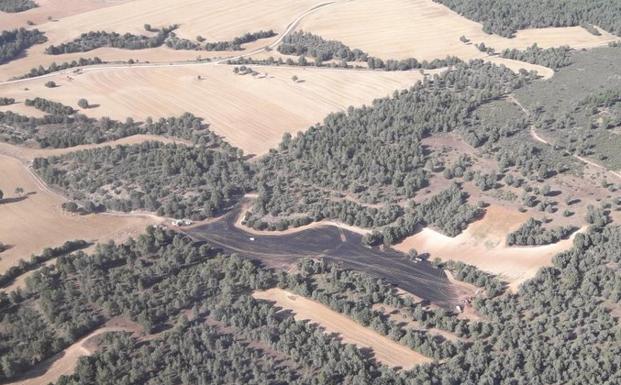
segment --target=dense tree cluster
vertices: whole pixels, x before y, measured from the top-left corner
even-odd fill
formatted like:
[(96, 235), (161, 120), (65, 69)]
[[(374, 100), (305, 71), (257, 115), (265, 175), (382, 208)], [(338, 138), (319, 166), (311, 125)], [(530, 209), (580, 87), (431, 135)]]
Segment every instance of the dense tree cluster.
[(160, 29), (155, 36), (135, 35), (130, 33), (120, 34), (115, 32), (97, 31), (93, 31), (81, 34), (79, 37), (69, 42), (59, 44), (58, 46), (52, 45), (46, 48), (45, 53), (52, 55), (56, 55), (79, 52), (85, 52), (99, 48), (106, 47), (119, 48), (131, 50), (137, 50), (149, 48), (153, 48), (161, 46), (169, 36), (171, 32), (177, 28), (177, 24)]
[(78, 60), (74, 60), (70, 62), (64, 62), (60, 64), (53, 62), (46, 68), (40, 65), (40, 66), (36, 68), (32, 68), (28, 73), (22, 76), (18, 77), (18, 79), (35, 77), (71, 68), (80, 67), (91, 65), (104, 64), (108, 62), (102, 61), (98, 56), (93, 58), (79, 58)]
[(0, 97), (0, 106), (5, 106), (10, 105), (15, 103), (15, 99), (13, 98), (4, 97)]
[(2, 31), (0, 34), (0, 65), (8, 62), (18, 57), (27, 49), (36, 44), (44, 43), (47, 39), (44, 34), (44, 33), (36, 29), (30, 30), (22, 28), (6, 31)]
[(596, 25), (611, 33), (621, 36), (621, 8), (618, 3), (605, 0), (527, 0), (518, 2), (511, 0), (433, 0), (452, 9), (465, 17), (482, 23), (484, 32), (497, 34), (507, 37), (512, 37), (517, 30), (528, 28), (561, 27), (569, 26), (588, 25), (593, 29), (592, 24)]
[(540, 221), (530, 217), (519, 229), (507, 235), (507, 243), (509, 246), (516, 245), (532, 246), (533, 245), (542, 245), (554, 243), (566, 238), (578, 229), (574, 226), (561, 226), (551, 229), (544, 228), (543, 223)]
[[(426, 155), (421, 144), (421, 139), (433, 133), (464, 129), (471, 112), (478, 106), (524, 84), (531, 75), (523, 74), (517, 76), (507, 69), (476, 60), (468, 65), (457, 65), (455, 69), (425, 80), (409, 90), (397, 93), (393, 97), (377, 100), (369, 107), (351, 108), (345, 113), (331, 114), (323, 123), (293, 137), (286, 134), (279, 148), (262, 159), (258, 165), (257, 185), (260, 196), (254, 208), (249, 223), (264, 226), (264, 221), (255, 220), (267, 216), (296, 218), (294, 214), (302, 214), (311, 219), (334, 218), (359, 226), (378, 225), (377, 221), (363, 219), (373, 212), (384, 213), (376, 208), (365, 208), (365, 204), (383, 202), (387, 210), (390, 203), (413, 197), (418, 190), (427, 184)], [(345, 194), (355, 199), (344, 199)]]
[[(219, 255), (206, 244), (193, 243), (182, 235), (151, 227), (147, 233), (122, 245), (100, 244), (91, 256), (80, 252), (58, 258), (55, 268), (43, 267), (28, 280), (25, 291), (0, 294), (1, 325), (0, 334), (0, 376), (8, 380), (57, 352), (117, 315), (138, 322), (149, 333), (164, 330), (161, 334), (140, 342), (126, 334), (104, 337), (101, 352), (81, 359), (74, 374), (59, 380), (60, 385), (91, 383), (111, 384), (230, 383), (296, 383), (409, 384), (561, 384), (576, 385), (587, 383), (611, 385), (621, 382), (621, 328), (606, 308), (621, 305), (621, 280), (615, 270), (621, 258), (618, 252), (621, 228), (608, 225), (577, 235), (574, 248), (555, 257), (554, 266), (542, 269), (535, 278), (522, 285), (517, 294), (496, 292), (494, 296), (477, 297), (472, 304), (484, 319), (477, 321), (462, 320), (444, 309), (427, 309), (383, 282), (361, 273), (342, 270), (322, 261), (304, 260), (293, 273), (273, 272), (233, 256)], [(277, 311), (271, 304), (251, 298), (250, 291), (279, 286), (316, 300), (393, 339), (440, 361), (396, 372), (378, 364), (351, 345), (345, 345), (306, 322), (296, 322), (290, 314)], [(424, 330), (412, 330), (406, 323), (391, 321), (383, 307), (397, 310), (405, 319), (414, 320), (425, 329), (434, 327), (454, 333), (459, 339), (452, 342)], [(467, 266), (449, 262), (458, 278), (487, 287), (493, 279)]]
[(111, 210), (126, 211), (144, 209), (164, 216), (200, 220), (216, 215), (232, 205), (249, 189), (251, 176), (249, 167), (236, 149), (224, 148), (208, 149), (202, 146), (192, 146), (146, 142), (137, 145), (97, 148), (45, 159), (34, 159), (33, 166), (46, 182), (62, 188), (73, 201), (80, 202), (82, 207), (98, 207), (102, 205)]
[(458, 261), (450, 260), (445, 263), (439, 263), (439, 267), (447, 270), (451, 272), (457, 280), (471, 284), (484, 289), (489, 297), (494, 297), (501, 294), (504, 290), (505, 286), (498, 278), (491, 274), (481, 271), (477, 267)]
[(368, 54), (358, 49), (351, 49), (340, 41), (330, 40), (326, 40), (321, 37), (308, 32), (301, 31), (297, 31), (289, 34), (283, 38), (282, 42), (278, 47), (278, 52), (285, 55), (308, 56), (312, 57), (320, 61), (327, 61), (335, 59), (346, 61), (367, 61)]
[(37, 3), (32, 0), (0, 0), (0, 11), (10, 13), (14, 13), (21, 12), (38, 7)]
[(69, 106), (64, 105), (61, 103), (50, 101), (50, 100), (38, 97), (33, 98), (35, 99), (25, 99), (25, 106), (31, 106), (37, 109), (47, 113), (51, 115), (62, 116), (72, 115), (77, 111)]
[(256, 41), (256, 40), (268, 38), (276, 36), (276, 33), (272, 30), (265, 31), (261, 30), (262, 31), (251, 33), (247, 33), (241, 36), (237, 37), (230, 41), (210, 42), (205, 43), (204, 49), (208, 51), (229, 51), (240, 50), (242, 49), (241, 45)]
[(522, 61), (547, 67), (557, 70), (560, 68), (570, 65), (573, 63), (571, 52), (571, 48), (567, 46), (555, 47), (545, 49), (538, 47), (536, 43), (524, 50), (512, 49), (507, 49), (501, 53), (502, 57), (510, 59)]

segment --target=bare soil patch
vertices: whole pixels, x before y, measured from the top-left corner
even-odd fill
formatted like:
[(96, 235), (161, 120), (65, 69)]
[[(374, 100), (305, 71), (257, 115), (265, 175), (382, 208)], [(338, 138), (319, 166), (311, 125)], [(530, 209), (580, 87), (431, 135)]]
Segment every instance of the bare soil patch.
[(430, 359), (370, 329), (364, 327), (347, 317), (330, 309), (322, 304), (277, 288), (264, 291), (258, 291), (253, 294), (254, 298), (276, 302), (276, 305), (292, 311), (297, 320), (308, 320), (312, 323), (316, 323), (328, 333), (335, 333), (342, 337), (343, 342), (355, 344), (359, 347), (372, 349), (377, 360), (387, 365), (407, 369), (419, 364), (430, 362)]
[(558, 253), (572, 247), (574, 238), (576, 233), (569, 238), (549, 245), (530, 247), (506, 247), (506, 235), (517, 228), (528, 219), (528, 214), (523, 214), (508, 208), (497, 206), (489, 206), (483, 219), (471, 224), (464, 232), (454, 238), (446, 236), (429, 228), (424, 229), (418, 233), (405, 239), (402, 243), (396, 245), (395, 249), (406, 252), (413, 247), (422, 252), (428, 252), (432, 258), (438, 257), (442, 260), (455, 260), (476, 266), (483, 271), (498, 275), (503, 279), (508, 281), (511, 289), (516, 290), (522, 282), (535, 276), (540, 267), (551, 265), (553, 257)]

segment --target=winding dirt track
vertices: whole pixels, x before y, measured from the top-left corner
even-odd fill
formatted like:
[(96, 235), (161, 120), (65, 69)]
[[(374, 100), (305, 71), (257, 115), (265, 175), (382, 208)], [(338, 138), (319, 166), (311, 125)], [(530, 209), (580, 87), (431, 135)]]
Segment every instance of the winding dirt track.
[(69, 375), (73, 373), (80, 357), (90, 355), (94, 353), (94, 348), (89, 346), (92, 342), (93, 338), (106, 333), (127, 331), (128, 332), (136, 332), (138, 328), (131, 326), (107, 326), (96, 330), (88, 335), (79, 340), (64, 350), (45, 361), (29, 372), (24, 374), (23, 379), (15, 382), (10, 383), (10, 385), (44, 385), (55, 382), (62, 375)]
[[(572, 156), (576, 159), (585, 164), (592, 166), (605, 172), (617, 178), (621, 179), (621, 173), (609, 169), (593, 161), (579, 155), (573, 154)], [(550, 145), (554, 145), (548, 141), (540, 136), (536, 131), (535, 127), (532, 123), (529, 130), (531, 136), (534, 140), (543, 144)], [(513, 95), (510, 95), (506, 98), (515, 104), (529, 117), (531, 116), (530, 111), (523, 106)]]

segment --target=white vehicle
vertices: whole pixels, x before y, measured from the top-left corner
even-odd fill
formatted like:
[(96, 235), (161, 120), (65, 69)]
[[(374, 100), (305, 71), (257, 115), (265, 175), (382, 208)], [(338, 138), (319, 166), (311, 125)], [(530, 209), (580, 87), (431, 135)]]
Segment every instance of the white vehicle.
[(251, 241), (255, 241), (255, 238), (253, 237), (249, 237), (250, 242)]

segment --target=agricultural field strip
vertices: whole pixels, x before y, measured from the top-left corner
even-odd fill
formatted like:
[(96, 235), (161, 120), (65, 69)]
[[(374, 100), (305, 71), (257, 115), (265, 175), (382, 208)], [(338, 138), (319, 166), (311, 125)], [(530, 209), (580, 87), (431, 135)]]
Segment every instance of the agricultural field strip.
[(201, 61), (197, 60), (191, 61), (182, 61), (178, 62), (172, 61), (167, 61), (152, 63), (143, 63), (125, 64), (121, 65), (117, 64), (106, 64), (91, 66), (75, 67), (46, 74), (34, 77), (21, 79), (8, 80), (0, 82), (0, 86), (10, 84), (22, 83), (32, 80), (42, 79), (55, 76), (61, 74), (68, 74), (76, 71), (87, 72), (97, 70), (118, 69), (138, 67), (151, 68), (172, 67), (202, 65), (210, 65), (223, 64), (230, 60), (234, 60), (250, 56), (276, 47), (286, 36), (292, 32), (303, 18), (318, 9), (334, 3), (334, 1), (330, 2), (325, 2), (314, 6), (297, 17), (295, 20), (288, 24), (287, 29), (273, 42), (265, 47), (261, 47), (249, 52), (236, 56), (223, 58), (215, 61)]

